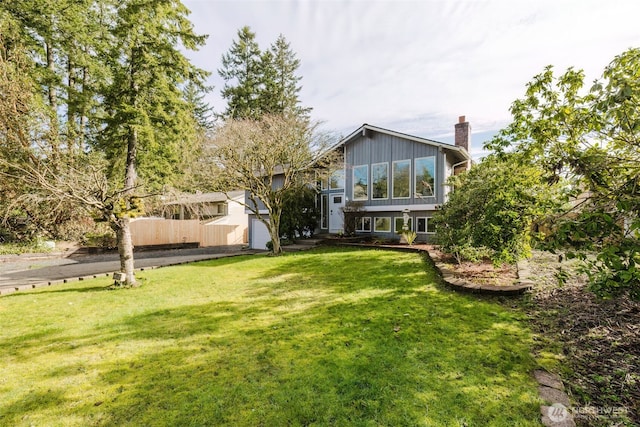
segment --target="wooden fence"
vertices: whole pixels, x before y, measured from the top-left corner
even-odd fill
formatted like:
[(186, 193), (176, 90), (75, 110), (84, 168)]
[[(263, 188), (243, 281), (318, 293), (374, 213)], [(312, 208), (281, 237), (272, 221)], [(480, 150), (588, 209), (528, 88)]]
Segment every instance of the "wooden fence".
[(198, 242), (200, 247), (214, 246), (235, 245), (247, 243), (247, 227), (238, 225), (202, 224), (197, 220), (176, 220), (141, 218), (131, 222), (132, 237), (134, 246), (160, 245)]

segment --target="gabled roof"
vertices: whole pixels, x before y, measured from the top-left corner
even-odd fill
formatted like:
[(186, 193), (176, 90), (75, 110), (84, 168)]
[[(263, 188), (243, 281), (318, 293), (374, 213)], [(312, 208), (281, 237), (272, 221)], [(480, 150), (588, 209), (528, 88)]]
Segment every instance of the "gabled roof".
[(220, 203), (225, 202), (230, 199), (235, 199), (239, 197), (244, 196), (245, 192), (241, 189), (236, 191), (232, 191), (226, 194), (221, 192), (188, 194), (183, 194), (176, 196), (176, 199), (164, 204), (166, 205), (195, 205), (205, 203)]
[(456, 153), (462, 160), (470, 160), (471, 158), (467, 150), (462, 147), (411, 135), (371, 125), (365, 123), (359, 128), (347, 136), (343, 138), (335, 145), (331, 149), (339, 148), (357, 137), (366, 134), (367, 130), (401, 138), (412, 141), (438, 147)]

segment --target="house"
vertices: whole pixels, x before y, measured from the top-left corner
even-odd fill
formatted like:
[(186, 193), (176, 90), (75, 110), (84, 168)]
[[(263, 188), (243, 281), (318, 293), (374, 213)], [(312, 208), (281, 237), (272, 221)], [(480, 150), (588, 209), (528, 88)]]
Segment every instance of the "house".
[(132, 238), (135, 246), (142, 246), (196, 244), (200, 247), (217, 246), (240, 245), (247, 242), (248, 219), (244, 205), (245, 191), (234, 191), (227, 194), (223, 193), (203, 193), (179, 195), (175, 199), (165, 203), (162, 207), (162, 217), (142, 218), (136, 218), (131, 222)]
[(244, 191), (232, 191), (227, 194), (219, 192), (209, 193), (184, 194), (177, 196), (174, 200), (164, 203), (162, 209), (164, 218), (182, 220), (196, 219), (202, 221), (223, 220), (227, 223), (240, 224), (246, 224), (247, 218), (244, 209)]
[[(356, 234), (369, 235), (387, 239), (399, 239), (406, 216), (408, 228), (416, 232), (418, 241), (426, 241), (436, 232), (430, 218), (440, 205), (446, 201), (450, 190), (446, 181), (451, 175), (471, 167), (471, 158), (469, 152), (471, 132), (470, 125), (462, 115), (455, 127), (455, 145), (435, 141), (365, 124), (340, 141), (331, 149), (340, 151), (344, 162), (328, 179), (322, 180), (319, 192), (319, 205), (321, 209), (321, 219), (318, 232), (336, 234), (344, 231), (344, 210), (357, 206), (359, 220), (356, 225)], [(269, 238), (265, 225), (250, 217), (249, 226), (249, 242), (251, 247), (263, 249)]]

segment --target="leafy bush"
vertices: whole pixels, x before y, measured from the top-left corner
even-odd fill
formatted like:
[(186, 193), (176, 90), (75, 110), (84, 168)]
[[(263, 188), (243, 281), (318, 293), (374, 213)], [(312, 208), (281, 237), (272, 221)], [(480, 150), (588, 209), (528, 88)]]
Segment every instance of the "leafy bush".
[[(513, 121), (484, 147), (499, 153), (515, 153), (528, 163), (537, 165), (553, 179), (570, 179), (572, 188), (575, 192), (575, 203), (555, 221), (555, 232), (546, 241), (548, 248), (574, 251), (583, 258), (593, 290), (604, 296), (628, 293), (640, 299), (640, 235), (640, 148), (640, 48), (632, 48), (617, 56), (603, 71), (602, 77), (587, 89), (584, 71), (572, 68), (557, 76), (550, 65), (528, 83), (524, 96), (511, 105)], [(598, 252), (596, 260), (587, 258), (587, 253)]]
[(485, 256), (491, 258), (495, 263), (514, 262), (527, 256), (531, 251), (532, 227), (534, 219), (541, 217), (556, 209), (559, 204), (552, 187), (548, 186), (540, 169), (530, 166), (518, 165), (512, 156), (499, 157), (490, 156), (467, 172), (452, 178), (451, 183), (455, 188), (448, 200), (433, 217), (436, 227), (436, 240), (441, 246), (443, 251), (450, 253), (460, 262), (465, 259), (473, 261)]
[(319, 209), (316, 205), (316, 190), (305, 185), (292, 188), (285, 193), (283, 204), (283, 209), (280, 221), (280, 235), (290, 240), (294, 240), (299, 237), (311, 237), (317, 227), (319, 221), (320, 215)]

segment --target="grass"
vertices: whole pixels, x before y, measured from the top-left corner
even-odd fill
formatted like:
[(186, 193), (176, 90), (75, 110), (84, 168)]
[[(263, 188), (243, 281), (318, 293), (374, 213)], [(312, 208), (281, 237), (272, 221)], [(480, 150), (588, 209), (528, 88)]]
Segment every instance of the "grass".
[(109, 279), (98, 279), (1, 297), (0, 306), (0, 425), (154, 425), (301, 426), (305, 425), (404, 426), (539, 426), (539, 405), (535, 383), (530, 374), (536, 365), (530, 353), (532, 339), (523, 315), (491, 301), (458, 294), (441, 287), (431, 265), (419, 255), (386, 251), (325, 248), (273, 258), (262, 256), (233, 257), (140, 273), (143, 287), (108, 292)]

